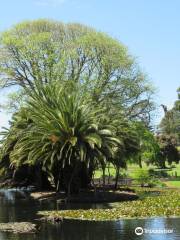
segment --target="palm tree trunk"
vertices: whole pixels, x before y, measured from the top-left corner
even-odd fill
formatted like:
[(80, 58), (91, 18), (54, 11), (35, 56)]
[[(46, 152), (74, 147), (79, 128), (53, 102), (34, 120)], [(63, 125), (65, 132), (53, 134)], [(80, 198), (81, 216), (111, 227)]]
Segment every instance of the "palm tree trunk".
[(104, 167), (102, 168), (103, 174), (103, 190), (105, 187), (105, 168)]
[(110, 166), (110, 163), (108, 166), (108, 184), (110, 184), (110, 168), (109, 170)]
[(59, 169), (58, 179), (57, 180), (56, 191), (57, 193), (60, 189), (59, 190), (60, 186), (60, 181), (61, 173), (61, 169)]
[(42, 189), (42, 175), (41, 166), (37, 166), (35, 169), (35, 173), (37, 181), (36, 182), (36, 186), (38, 189)]
[(94, 195), (96, 200), (97, 194), (97, 190), (96, 186), (94, 182), (94, 174), (93, 172), (92, 178), (92, 182), (94, 190)]
[(120, 168), (119, 165), (116, 169), (116, 174), (115, 185), (115, 189), (117, 189), (119, 177)]
[(141, 154), (138, 159), (138, 163), (140, 168), (142, 168), (142, 165)]
[(77, 163), (74, 168), (69, 181), (68, 184), (67, 198), (69, 201), (71, 194), (71, 187), (72, 181), (76, 172), (77, 168)]

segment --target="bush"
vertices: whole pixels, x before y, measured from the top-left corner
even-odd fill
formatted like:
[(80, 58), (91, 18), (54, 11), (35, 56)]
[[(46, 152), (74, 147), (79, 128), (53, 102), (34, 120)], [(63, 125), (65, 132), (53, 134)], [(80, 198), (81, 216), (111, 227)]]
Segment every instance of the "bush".
[(148, 184), (150, 179), (150, 176), (147, 170), (141, 169), (137, 171), (135, 175), (135, 177), (138, 183), (142, 186), (144, 186)]
[(151, 168), (148, 170), (148, 172), (151, 177), (160, 178), (165, 178), (169, 176), (168, 172), (166, 171), (168, 170), (158, 170)]
[(153, 173), (157, 172), (153, 170), (155, 169), (143, 170), (145, 169), (140, 169), (136, 174), (136, 179), (137, 183), (139, 183), (142, 187), (146, 186), (147, 187), (153, 187), (157, 186), (161, 187), (164, 186), (164, 183), (163, 183), (159, 180), (155, 178), (155, 174)]
[(152, 187), (150, 188), (155, 187), (162, 187), (166, 186), (166, 184), (162, 182), (158, 179), (153, 178), (151, 179), (150, 179), (148, 183), (148, 187)]

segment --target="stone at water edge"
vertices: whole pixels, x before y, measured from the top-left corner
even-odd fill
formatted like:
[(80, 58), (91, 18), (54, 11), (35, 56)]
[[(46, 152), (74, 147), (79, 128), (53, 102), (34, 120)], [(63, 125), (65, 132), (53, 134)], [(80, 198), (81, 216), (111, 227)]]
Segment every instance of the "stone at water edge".
[(33, 233), (37, 232), (37, 225), (29, 222), (10, 222), (8, 223), (0, 223), (0, 231), (6, 231), (16, 233)]

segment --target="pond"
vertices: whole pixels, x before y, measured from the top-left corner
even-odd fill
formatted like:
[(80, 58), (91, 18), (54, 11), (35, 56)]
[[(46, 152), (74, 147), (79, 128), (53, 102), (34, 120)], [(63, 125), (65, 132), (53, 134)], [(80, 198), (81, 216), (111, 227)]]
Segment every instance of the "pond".
[[(81, 208), (85, 209), (90, 207), (93, 208), (107, 208), (108, 204), (96, 204), (92, 205), (84, 204), (73, 204), (66, 206), (61, 206), (54, 202), (43, 203), (35, 201), (29, 198), (29, 193), (24, 191), (10, 189), (12, 190), (0, 190), (0, 222), (8, 222), (29, 221), (39, 223), (42, 229), (36, 234), (15, 234), (3, 232), (0, 232), (0, 240), (35, 240), (33, 239), (42, 240), (120, 240), (134, 240), (138, 239), (149, 240), (180, 240), (180, 218), (163, 218), (123, 220), (115, 222), (98, 222), (76, 221), (65, 221), (62, 223), (50, 224), (52, 223), (41, 223), (35, 219), (38, 219), (37, 212), (41, 210), (46, 210), (66, 208)], [(142, 235), (136, 235), (134, 229), (138, 227), (143, 228), (144, 232)], [(147, 231), (165, 231), (169, 231), (170, 232), (162, 233), (150, 233)]]

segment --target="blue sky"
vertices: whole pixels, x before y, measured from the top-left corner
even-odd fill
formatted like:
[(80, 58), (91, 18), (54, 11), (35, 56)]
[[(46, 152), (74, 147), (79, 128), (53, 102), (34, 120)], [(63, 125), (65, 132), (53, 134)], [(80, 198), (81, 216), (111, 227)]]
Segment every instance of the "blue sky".
[[(12, 25), (21, 21), (30, 19), (47, 18), (59, 20), (65, 22), (79, 22), (93, 27), (98, 30), (103, 31), (118, 39), (128, 47), (131, 54), (137, 57), (137, 60), (157, 88), (157, 98), (159, 106), (162, 103), (171, 107), (177, 96), (176, 90), (180, 84), (180, 75), (179, 73), (180, 65), (180, 1), (178, 0), (117, 0), (25, 0), (6, 0), (0, 2), (0, 31), (6, 30)], [(0, 111), (0, 127), (7, 124), (8, 115)], [(1, 91), (0, 102), (4, 98)]]

